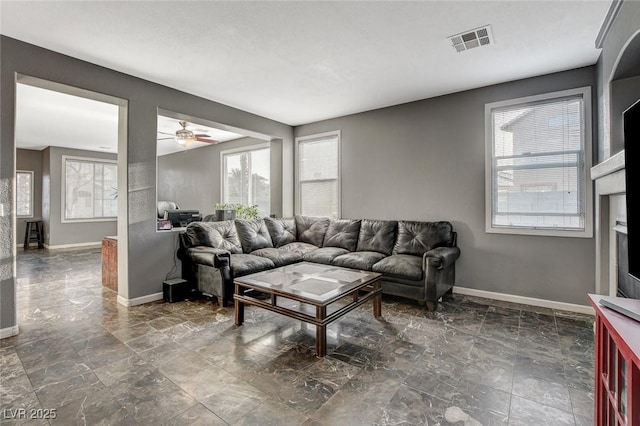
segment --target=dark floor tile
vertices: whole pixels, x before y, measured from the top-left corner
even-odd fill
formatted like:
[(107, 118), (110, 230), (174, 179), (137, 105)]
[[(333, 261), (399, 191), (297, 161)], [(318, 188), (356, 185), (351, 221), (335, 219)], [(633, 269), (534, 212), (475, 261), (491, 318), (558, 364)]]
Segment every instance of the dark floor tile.
[(118, 305), (117, 293), (101, 286), (101, 249), (31, 251), (18, 255), (17, 304), (21, 334), (1, 341), (0, 398), (2, 408), (57, 408), (59, 417), (54, 424), (95, 423), (124, 424), (302, 424), (307, 425), (366, 424), (409, 424), (472, 425), (511, 424), (564, 424), (591, 424), (593, 401), (593, 317), (457, 294), (452, 300), (443, 300), (436, 312), (428, 312), (423, 305), (398, 297), (383, 296), (383, 317), (374, 320), (370, 304), (357, 308), (327, 328), (328, 356), (320, 359), (315, 355), (315, 327), (265, 310), (247, 306), (244, 326), (234, 326), (233, 307), (222, 307), (210, 301), (198, 299), (172, 303), (160, 301), (133, 307)]
[(84, 374), (56, 382), (47, 383), (35, 388), (36, 395), (44, 408), (58, 408), (72, 401), (82, 397), (90, 396), (105, 389), (106, 388), (93, 372), (89, 372)]
[(451, 400), (451, 405), (457, 407), (474, 419), (484, 424), (507, 424), (509, 418), (510, 398), (511, 394), (485, 385), (462, 379), (458, 384), (456, 393)]
[(586, 419), (590, 419), (593, 423), (594, 409), (594, 394), (593, 390), (587, 392), (577, 389), (573, 388), (569, 388), (569, 392), (571, 400), (574, 415), (579, 416)]
[(279, 402), (268, 399), (242, 417), (233, 425), (244, 426), (251, 426), (255, 425), (266, 426), (297, 425), (301, 425), (307, 420), (307, 416)]
[(514, 377), (513, 386), (513, 394), (530, 400), (568, 412), (572, 412), (572, 406), (571, 399), (569, 395), (569, 389), (564, 381), (557, 382), (530, 377), (520, 376)]
[(127, 379), (121, 380), (109, 388), (117, 401), (139, 424), (159, 424), (197, 404), (197, 401), (155, 369), (143, 375), (134, 375)]
[(511, 399), (511, 409), (509, 419), (509, 425), (517, 426), (546, 425), (551, 426), (568, 425), (575, 426), (575, 420), (572, 414), (566, 412), (549, 406), (542, 405), (536, 402), (513, 395)]
[(136, 423), (132, 416), (121, 406), (109, 392), (101, 392), (79, 398), (68, 403), (57, 409), (55, 418), (51, 422), (52, 425), (92, 425), (98, 424), (111, 425), (131, 425)]
[(163, 426), (224, 426), (228, 424), (225, 422), (201, 404), (197, 404), (184, 412), (165, 423), (163, 423)]
[(374, 424), (409, 424), (413, 425), (434, 424), (442, 424), (445, 412), (450, 405), (450, 403), (438, 397), (427, 394), (411, 388), (407, 386), (401, 385), (398, 389), (390, 401), (383, 410), (382, 414), (375, 420)]
[(564, 377), (564, 366), (562, 358), (548, 357), (533, 357), (522, 355), (518, 355), (516, 359), (515, 367), (514, 371), (515, 377), (532, 377), (545, 380), (556, 381)]

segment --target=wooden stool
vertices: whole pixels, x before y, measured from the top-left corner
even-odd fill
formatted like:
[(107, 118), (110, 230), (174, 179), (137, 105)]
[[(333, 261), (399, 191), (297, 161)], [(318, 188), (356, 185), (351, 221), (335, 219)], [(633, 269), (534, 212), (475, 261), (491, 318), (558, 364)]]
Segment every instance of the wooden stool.
[(44, 248), (43, 224), (42, 220), (36, 219), (29, 219), (25, 221), (26, 225), (25, 229), (24, 246), (24, 250), (28, 249), (31, 242), (37, 242), (39, 249)]

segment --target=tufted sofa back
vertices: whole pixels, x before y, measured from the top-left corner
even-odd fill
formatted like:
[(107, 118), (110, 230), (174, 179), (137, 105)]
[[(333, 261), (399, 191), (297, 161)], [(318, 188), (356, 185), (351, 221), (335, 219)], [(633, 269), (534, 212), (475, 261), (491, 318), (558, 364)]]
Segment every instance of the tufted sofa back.
[(237, 220), (235, 222), (236, 228), (241, 245), (243, 253), (251, 253), (252, 251), (264, 248), (271, 248), (273, 245), (271, 237), (263, 219), (243, 220)]
[(273, 246), (277, 248), (290, 243), (297, 241), (297, 236), (296, 223), (294, 218), (275, 218), (265, 217), (264, 220), (272, 240)]
[(185, 232), (190, 246), (207, 246), (227, 250), (232, 253), (242, 253), (242, 248), (234, 222), (233, 220), (218, 222), (193, 222), (188, 225)]
[(357, 245), (361, 224), (361, 220), (340, 219), (342, 220), (331, 220), (324, 238), (323, 247), (336, 247), (343, 248), (350, 251), (355, 251)]
[(301, 215), (296, 215), (295, 218), (298, 241), (312, 244), (318, 247), (322, 247), (326, 232), (330, 223), (330, 219), (328, 218), (303, 216)]
[(398, 236), (395, 244), (393, 248), (393, 254), (405, 254), (421, 256), (426, 252), (434, 248), (441, 247), (449, 247), (453, 245), (453, 234), (452, 225), (448, 222), (441, 221), (437, 222), (398, 221)]
[(357, 251), (371, 251), (391, 255), (395, 243), (398, 223), (397, 221), (362, 219), (357, 246)]

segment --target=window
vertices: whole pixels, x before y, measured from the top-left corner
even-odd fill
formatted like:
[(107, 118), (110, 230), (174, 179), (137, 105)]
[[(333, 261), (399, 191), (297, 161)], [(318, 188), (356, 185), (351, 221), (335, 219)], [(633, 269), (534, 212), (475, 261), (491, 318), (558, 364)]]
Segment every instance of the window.
[(63, 221), (112, 220), (117, 216), (117, 198), (118, 194), (117, 181), (117, 165), (115, 161), (62, 156), (63, 178), (62, 192), (63, 196)]
[(340, 131), (326, 133), (298, 138), (296, 138), (297, 179), (296, 184), (296, 210), (299, 214), (307, 216), (319, 216), (337, 218), (341, 217), (340, 204)]
[(487, 132), (486, 139), (486, 182), (487, 232), (542, 235), (592, 237), (591, 202), (591, 186), (588, 174), (591, 162), (591, 104), (589, 87), (502, 102), (487, 104), (485, 108)]
[(261, 145), (257, 148), (225, 151), (221, 152), (222, 170), (222, 199), (225, 204), (241, 204), (250, 206), (257, 205), (260, 217), (270, 216), (270, 145)]
[(16, 213), (18, 217), (33, 217), (34, 184), (33, 179), (34, 173), (31, 171), (16, 171), (16, 205), (17, 203)]

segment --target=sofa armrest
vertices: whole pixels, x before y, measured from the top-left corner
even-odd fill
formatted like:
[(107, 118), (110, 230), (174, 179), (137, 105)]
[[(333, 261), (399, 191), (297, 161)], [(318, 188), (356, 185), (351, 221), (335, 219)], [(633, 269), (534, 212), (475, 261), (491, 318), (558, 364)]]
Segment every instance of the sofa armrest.
[(197, 246), (186, 249), (185, 253), (185, 257), (192, 262), (200, 264), (214, 267), (219, 269), (230, 265), (230, 252), (226, 250), (205, 246)]
[(425, 267), (428, 263), (429, 266), (434, 267), (438, 269), (443, 269), (449, 266), (455, 262), (455, 260), (459, 258), (460, 254), (460, 249), (457, 247), (439, 247), (429, 251), (424, 254), (423, 258)]

